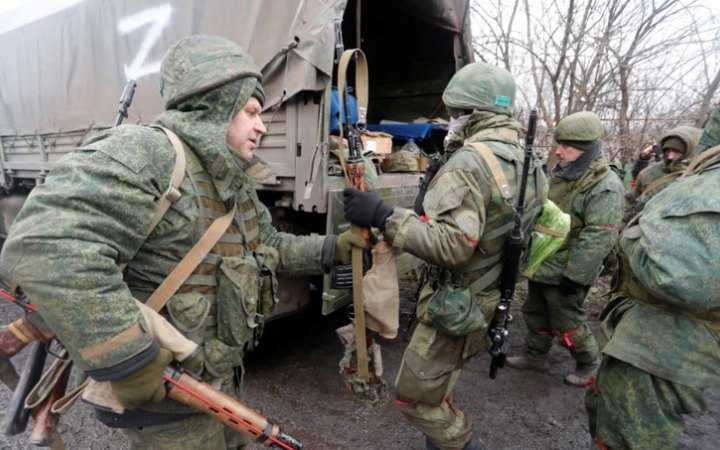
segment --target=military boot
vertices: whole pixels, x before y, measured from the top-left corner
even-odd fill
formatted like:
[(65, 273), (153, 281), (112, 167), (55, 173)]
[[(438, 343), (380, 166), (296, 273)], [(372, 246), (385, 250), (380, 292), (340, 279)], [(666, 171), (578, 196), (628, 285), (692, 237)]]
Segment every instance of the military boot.
[(586, 387), (590, 381), (596, 374), (600, 365), (600, 359), (599, 359), (587, 364), (582, 364), (578, 363), (574, 372), (570, 373), (565, 376), (564, 381), (566, 384), (580, 387)]
[[(486, 448), (478, 436), (473, 436), (469, 442), (463, 448), (463, 450), (485, 450)], [(436, 446), (426, 437), (426, 450), (442, 450)]]
[(539, 355), (534, 355), (526, 354), (519, 356), (511, 356), (506, 358), (506, 365), (512, 368), (522, 370), (533, 370), (543, 372), (548, 371), (547, 355), (543, 354)]

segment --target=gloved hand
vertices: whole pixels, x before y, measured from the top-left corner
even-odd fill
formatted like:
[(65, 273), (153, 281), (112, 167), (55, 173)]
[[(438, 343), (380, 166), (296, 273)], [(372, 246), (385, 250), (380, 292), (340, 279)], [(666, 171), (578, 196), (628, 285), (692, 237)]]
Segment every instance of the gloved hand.
[(585, 288), (585, 286), (574, 281), (568, 278), (563, 276), (558, 287), (558, 288), (563, 295), (568, 296), (573, 295), (577, 293), (581, 290)]
[(363, 227), (368, 227), (373, 226), (382, 230), (388, 217), (392, 214), (394, 209), (390, 206), (384, 203), (377, 193), (373, 192), (362, 192), (354, 188), (345, 188), (343, 192), (344, 202), (344, 209), (345, 219), (354, 224)]
[(352, 247), (366, 248), (368, 244), (360, 235), (355, 233), (350, 229), (337, 236), (335, 243), (335, 262), (342, 265), (346, 265), (351, 263), (351, 253)]
[(162, 377), (163, 372), (165, 368), (173, 359), (173, 355), (170, 351), (161, 348), (155, 358), (147, 365), (123, 378), (110, 381), (111, 388), (118, 399), (123, 406), (128, 409), (134, 409), (149, 401), (156, 402), (162, 401), (166, 395), (166, 391)]

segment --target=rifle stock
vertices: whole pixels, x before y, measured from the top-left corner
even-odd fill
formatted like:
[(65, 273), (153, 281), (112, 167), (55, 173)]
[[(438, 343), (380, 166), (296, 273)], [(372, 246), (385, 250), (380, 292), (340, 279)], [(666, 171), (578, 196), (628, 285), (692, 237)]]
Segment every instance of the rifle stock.
[(165, 370), (163, 377), (168, 385), (168, 397), (192, 408), (210, 415), (230, 428), (242, 434), (253, 438), (264, 446), (286, 450), (298, 450), (303, 448), (303, 444), (299, 441), (286, 434), (281, 432), (279, 426), (271, 422), (259, 413), (249, 408), (234, 398), (217, 390), (210, 386), (169, 365)]
[(537, 121), (537, 110), (531, 110), (525, 143), (524, 160), (521, 178), (520, 189), (515, 209), (514, 226), (509, 237), (505, 242), (503, 267), (500, 284), (501, 298), (496, 308), (493, 319), (488, 331), (491, 343), (489, 350), (491, 357), (489, 377), (495, 380), (498, 369), (504, 367), (507, 352), (509, 345), (509, 332), (508, 327), (510, 306), (514, 295), (521, 255), (524, 249), (525, 236), (522, 221), (525, 205), (525, 198)]
[[(303, 444), (289, 435), (281, 432), (278, 426), (232, 397), (219, 391), (207, 384), (197, 380), (173, 367), (169, 366), (163, 376), (168, 388), (168, 397), (204, 413), (209, 414), (227, 426), (241, 433), (255, 438), (265, 446), (287, 450), (298, 450), (303, 448)], [(2, 426), (8, 436), (23, 432), (27, 426), (30, 413), (24, 406), (29, 393), (41, 377), (47, 351), (45, 343), (36, 340), (30, 344), (31, 353), (20, 377), (20, 381), (6, 410)], [(67, 384), (71, 366), (69, 365), (50, 395), (32, 412), (35, 419), (31, 441), (37, 445), (53, 443), (55, 436), (56, 415), (51, 413), (50, 408), (55, 401), (63, 397)], [(12, 294), (0, 289), (0, 298), (17, 303)], [(32, 304), (25, 303), (27, 310), (36, 311)]]

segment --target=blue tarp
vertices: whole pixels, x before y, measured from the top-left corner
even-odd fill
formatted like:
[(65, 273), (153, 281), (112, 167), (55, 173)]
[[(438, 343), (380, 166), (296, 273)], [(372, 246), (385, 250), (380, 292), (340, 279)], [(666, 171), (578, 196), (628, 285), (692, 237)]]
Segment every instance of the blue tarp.
[(432, 129), (439, 126), (435, 124), (425, 123), (390, 123), (386, 124), (368, 124), (367, 126), (368, 130), (373, 131), (385, 132), (391, 135), (396, 139), (406, 141), (410, 139), (421, 140), (427, 138)]

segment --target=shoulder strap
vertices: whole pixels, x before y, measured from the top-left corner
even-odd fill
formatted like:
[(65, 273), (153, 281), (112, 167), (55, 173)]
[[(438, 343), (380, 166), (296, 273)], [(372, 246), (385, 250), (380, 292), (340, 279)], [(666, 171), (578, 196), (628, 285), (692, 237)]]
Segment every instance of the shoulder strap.
[(172, 145), (176, 155), (175, 162), (168, 188), (159, 200), (150, 226), (149, 233), (152, 232), (173, 203), (180, 199), (181, 194), (179, 189), (184, 179), (186, 166), (185, 145), (175, 133), (168, 129), (158, 125), (154, 126), (165, 133)]
[(708, 167), (713, 165), (720, 161), (720, 146), (715, 146), (699, 154), (692, 159), (688, 167), (682, 175), (684, 177), (690, 176), (700, 172)]
[(468, 144), (477, 151), (486, 163), (493, 177), (503, 199), (507, 202), (511, 202), (513, 195), (506, 177), (498, 160), (493, 151), (485, 144), (478, 142)]
[[(185, 281), (193, 272), (219, 240), (232, 222), (237, 208), (234, 206), (229, 212), (214, 221), (206, 231), (198, 242), (183, 258), (152, 294), (145, 304), (156, 311), (160, 311), (171, 296), (175, 294)], [(159, 201), (149, 231), (152, 232), (173, 203), (177, 201), (181, 196), (179, 189), (184, 179), (186, 167), (186, 146), (174, 132), (162, 126), (155, 126), (166, 134), (176, 153), (176, 158), (169, 186)]]
[(366, 124), (367, 118), (367, 111), (369, 99), (369, 87), (368, 66), (366, 57), (364, 53), (361, 49), (348, 49), (343, 52), (339, 61), (337, 76), (339, 104), (338, 112), (339, 116), (339, 135), (342, 140), (343, 134), (343, 127), (342, 125), (345, 121), (344, 111), (345, 107), (347, 69), (352, 57), (355, 56), (355, 88), (358, 111), (358, 122), (362, 124)]
[(236, 206), (232, 206), (234, 207), (226, 214), (215, 220), (206, 231), (198, 242), (183, 258), (152, 294), (145, 304), (156, 311), (160, 311), (164, 306), (170, 297), (175, 294), (185, 281), (193, 272), (219, 240), (232, 222), (236, 211)]
[(644, 189), (641, 194), (644, 195), (653, 196), (656, 190), (677, 178), (678, 178), (685, 172), (676, 172), (670, 173), (656, 179), (649, 184)]

